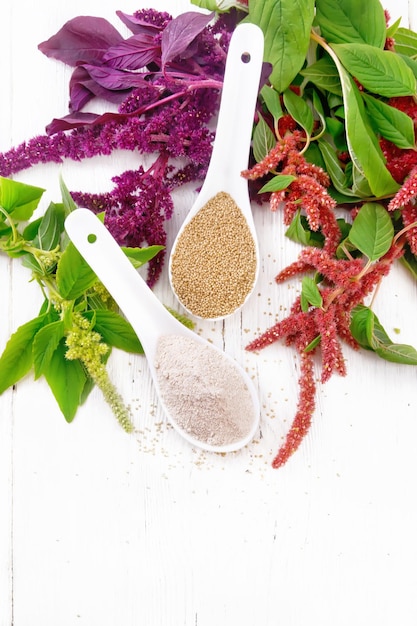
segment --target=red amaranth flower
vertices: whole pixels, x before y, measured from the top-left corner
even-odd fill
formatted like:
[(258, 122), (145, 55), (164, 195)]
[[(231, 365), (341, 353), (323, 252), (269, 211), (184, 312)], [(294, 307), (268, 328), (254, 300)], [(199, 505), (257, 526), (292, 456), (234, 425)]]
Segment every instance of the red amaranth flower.
[(406, 229), (405, 236), (410, 247), (411, 252), (415, 255), (417, 255), (417, 205), (411, 202), (404, 207), (401, 213), (402, 220), (404, 228)]
[(322, 365), (321, 382), (324, 383), (328, 381), (334, 371), (342, 376), (346, 375), (345, 361), (342, 352), (341, 345), (338, 339), (337, 326), (336, 307), (329, 307), (327, 310), (319, 308), (314, 310), (316, 326), (321, 338), (320, 344), (322, 355)]
[(296, 298), (287, 317), (275, 324), (247, 346), (248, 350), (257, 351), (283, 339), (286, 345), (294, 346), (300, 356), (301, 362), (301, 373), (299, 379), (299, 396), (295, 417), (285, 441), (273, 461), (273, 467), (277, 468), (284, 464), (301, 443), (310, 427), (315, 405), (314, 399), (316, 387), (314, 380), (312, 355), (321, 350), (321, 384), (326, 383), (335, 372), (342, 376), (346, 375), (346, 366), (342, 351), (342, 340), (355, 349), (360, 348), (350, 331), (351, 312), (356, 306), (364, 303), (365, 298), (372, 293), (383, 277), (388, 274), (394, 261), (402, 255), (404, 250), (400, 242), (394, 241), (389, 251), (378, 261), (368, 266), (363, 258), (351, 259), (338, 259), (326, 250), (313, 247), (304, 248), (296, 261), (279, 273), (276, 278), (276, 282), (281, 282), (298, 274), (314, 272), (322, 277), (318, 286), (322, 299), (322, 306), (310, 306), (306, 311), (302, 308), (300, 295)]
[(360, 259), (338, 259), (334, 258), (326, 251), (322, 249), (313, 247), (306, 247), (299, 254), (298, 260), (280, 272), (276, 277), (276, 282), (280, 283), (297, 274), (313, 271), (319, 272), (327, 281), (335, 286), (344, 288), (351, 287), (352, 280), (363, 269), (363, 261)]
[(294, 133), (297, 128), (297, 124), (293, 118), (288, 114), (281, 116), (278, 122), (278, 132), (281, 137), (285, 137), (289, 133)]
[(417, 196), (417, 166), (411, 171), (409, 176), (400, 189), (389, 203), (388, 208), (389, 211), (393, 211), (402, 208), (407, 205), (411, 202), (414, 201)]
[(327, 173), (320, 167), (307, 161), (301, 151), (303, 135), (299, 130), (279, 140), (263, 159), (251, 168), (242, 172), (243, 176), (250, 180), (255, 180), (266, 176), (279, 174), (294, 176), (295, 180), (284, 190), (270, 193), (270, 208), (274, 211), (284, 204), (284, 224), (289, 225), (300, 208), (304, 210), (310, 227), (312, 231), (321, 231), (325, 238), (324, 248), (329, 252), (334, 252), (340, 240), (340, 232), (334, 212), (337, 203), (328, 193), (327, 188), (330, 184), (330, 179)]
[[(317, 231), (321, 228), (326, 238), (325, 246), (334, 250), (338, 243), (340, 238), (340, 231), (335, 217), (334, 210), (337, 204), (335, 200), (329, 195), (321, 183), (317, 181), (315, 177), (307, 174), (297, 175), (297, 179), (291, 183), (287, 189), (282, 192), (281, 199), (285, 204), (284, 211), (284, 223), (289, 225), (300, 207), (304, 209), (310, 227), (312, 231)], [(285, 167), (282, 173), (286, 174), (287, 171)]]
[(417, 104), (413, 96), (396, 96), (389, 99), (387, 103), (391, 106), (405, 113), (415, 121), (417, 120)]
[(276, 170), (279, 164), (285, 160), (292, 151), (297, 151), (300, 146), (302, 135), (298, 130), (292, 134), (288, 135), (279, 141), (275, 145), (262, 160), (249, 169), (242, 171), (242, 176), (249, 180), (255, 180), (263, 177)]
[(386, 139), (382, 138), (380, 141), (380, 146), (386, 161), (386, 166), (394, 179), (398, 184), (402, 184), (410, 173), (417, 165), (417, 152), (412, 149), (401, 149)]
[(388, 210), (393, 211), (399, 209), (401, 210), (401, 217), (404, 229), (404, 236), (410, 247), (411, 252), (415, 255), (417, 254), (417, 165), (412, 171), (401, 188), (388, 205)]
[[(380, 145), (386, 161), (386, 166), (396, 182), (402, 184), (406, 178), (417, 165), (417, 151), (414, 149), (404, 149), (400, 148), (385, 138), (381, 138)], [(393, 97), (388, 100), (389, 105), (406, 114), (412, 119), (415, 128), (417, 131), (417, 104), (414, 98), (410, 96), (400, 96), (398, 97)]]
[(301, 370), (299, 380), (300, 394), (296, 414), (293, 421), (284, 443), (279, 450), (272, 462), (272, 467), (277, 469), (285, 464), (290, 457), (299, 447), (310, 428), (312, 415), (315, 409), (315, 402), (316, 384), (314, 378), (314, 365), (311, 353), (302, 352), (301, 357)]

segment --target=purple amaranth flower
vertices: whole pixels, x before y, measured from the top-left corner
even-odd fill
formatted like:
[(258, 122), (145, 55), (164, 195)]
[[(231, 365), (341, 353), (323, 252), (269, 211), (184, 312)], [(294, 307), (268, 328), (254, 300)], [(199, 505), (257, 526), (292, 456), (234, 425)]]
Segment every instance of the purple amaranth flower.
[[(118, 150), (155, 155), (155, 163), (146, 171), (141, 167), (114, 177), (115, 188), (109, 193), (91, 194), (78, 191), (72, 194), (77, 202), (96, 211), (106, 211), (105, 223), (120, 244), (138, 246), (144, 243), (165, 245), (164, 223), (172, 214), (171, 190), (188, 182), (201, 182), (205, 175), (211, 154), (213, 135), (208, 125), (213, 116), (217, 113), (227, 50), (236, 20), (220, 17), (212, 27), (208, 16), (191, 12), (173, 20), (169, 14), (149, 9), (128, 15), (121, 12), (116, 13), (134, 35), (124, 40), (113, 26), (101, 18), (79, 17), (66, 23), (58, 33), (39, 46), (44, 53), (74, 67), (70, 88), (70, 113), (61, 119), (54, 119), (47, 127), (47, 134), (35, 137), (0, 155), (0, 175), (8, 177), (34, 165), (51, 162), (59, 163), (66, 159), (77, 161), (100, 155), (109, 155)], [(98, 96), (118, 105), (117, 111), (107, 111), (103, 114), (86, 113), (81, 110), (86, 103)], [(159, 274), (164, 258), (163, 251), (150, 263), (148, 282), (153, 285)], [(187, 37), (179, 36), (186, 29)]]
[[(167, 156), (160, 156), (146, 172), (141, 165), (137, 170), (130, 170), (112, 178), (115, 185), (111, 192), (96, 194), (73, 192), (72, 197), (78, 205), (86, 207), (96, 213), (105, 212), (105, 224), (120, 246), (140, 247), (145, 244), (166, 246), (165, 221), (172, 216), (173, 204), (168, 185), (164, 180), (167, 164)], [(161, 252), (148, 263), (147, 284), (152, 287), (160, 275), (164, 256)]]

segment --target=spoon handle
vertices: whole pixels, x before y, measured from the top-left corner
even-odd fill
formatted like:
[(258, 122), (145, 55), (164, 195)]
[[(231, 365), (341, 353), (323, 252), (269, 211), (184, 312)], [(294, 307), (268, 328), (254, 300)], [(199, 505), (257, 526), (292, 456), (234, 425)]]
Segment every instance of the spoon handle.
[(215, 140), (208, 172), (203, 186), (219, 188), (219, 175), (226, 183), (231, 177), (241, 179), (244, 186), (247, 182), (240, 176), (240, 172), (247, 168), (251, 136), (254, 120), (254, 114), (258, 92), (263, 58), (264, 40), (262, 31), (257, 25), (249, 23), (238, 24), (233, 34), (228, 51)]
[(171, 329), (177, 326), (177, 322), (148, 287), (102, 222), (89, 209), (76, 209), (70, 213), (65, 222), (65, 228), (72, 242), (120, 307), (131, 324), (140, 340), (147, 356), (153, 356), (153, 352), (157, 338), (162, 328)]

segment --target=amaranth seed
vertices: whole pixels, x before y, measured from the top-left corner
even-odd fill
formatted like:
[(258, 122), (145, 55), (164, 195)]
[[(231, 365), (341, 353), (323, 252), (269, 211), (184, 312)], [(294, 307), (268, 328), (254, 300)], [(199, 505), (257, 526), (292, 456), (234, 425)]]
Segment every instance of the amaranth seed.
[(256, 245), (244, 215), (231, 196), (225, 192), (219, 192), (204, 205), (185, 227), (178, 239), (171, 261), (171, 273), (172, 285), (179, 299), (188, 311), (197, 316), (208, 319), (226, 316), (232, 313), (241, 306), (252, 289), (256, 278), (257, 256)]

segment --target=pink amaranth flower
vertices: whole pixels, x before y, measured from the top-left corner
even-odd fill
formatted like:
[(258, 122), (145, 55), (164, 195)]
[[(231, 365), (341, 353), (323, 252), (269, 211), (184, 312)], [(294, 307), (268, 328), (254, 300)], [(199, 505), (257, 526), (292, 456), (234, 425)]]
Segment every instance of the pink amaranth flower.
[(401, 213), (402, 220), (404, 228), (406, 229), (405, 236), (410, 247), (411, 252), (415, 255), (417, 255), (417, 205), (412, 202), (408, 203), (410, 204), (405, 205)]
[(299, 145), (302, 135), (298, 130), (292, 134), (277, 142), (275, 146), (268, 152), (264, 159), (249, 169), (243, 171), (241, 175), (250, 180), (254, 180), (265, 176), (276, 169), (280, 163), (284, 161), (292, 151), (296, 151)]
[(301, 359), (301, 373), (299, 379), (299, 395), (296, 414), (292, 425), (284, 443), (273, 460), (273, 467), (280, 467), (299, 446), (310, 428), (312, 417), (315, 407), (314, 399), (316, 387), (313, 375), (313, 360), (312, 355), (319, 351), (321, 355), (321, 384), (326, 383), (334, 373), (346, 376), (346, 366), (342, 351), (342, 340), (356, 350), (360, 347), (350, 331), (351, 313), (355, 307), (364, 303), (365, 298), (373, 292), (383, 277), (387, 275), (394, 261), (404, 253), (404, 249), (400, 242), (394, 241), (389, 251), (378, 261), (367, 267), (364, 258), (350, 259), (342, 259), (336, 258), (326, 250), (313, 247), (304, 248), (296, 261), (277, 275), (276, 281), (281, 282), (298, 274), (313, 272), (322, 277), (318, 286), (322, 300), (322, 306), (311, 306), (305, 311), (301, 304), (301, 295), (296, 298), (287, 317), (275, 324), (247, 346), (247, 350), (258, 351), (282, 339), (286, 345), (295, 347)]
[(342, 352), (341, 346), (338, 339), (337, 326), (337, 319), (335, 316), (335, 307), (330, 307), (326, 310), (316, 308), (314, 312), (317, 329), (321, 338), (320, 342), (322, 357), (322, 367), (321, 382), (324, 383), (328, 381), (334, 371), (342, 376), (346, 375), (345, 361)]
[(417, 166), (411, 170), (409, 175), (399, 191), (395, 195), (388, 205), (388, 210), (393, 211), (402, 208), (407, 205), (417, 197)]
[(316, 384), (314, 378), (314, 366), (313, 359), (310, 353), (303, 352), (301, 355), (301, 371), (299, 381), (300, 393), (296, 413), (293, 421), (284, 443), (279, 450), (272, 462), (272, 467), (276, 469), (282, 466), (287, 462), (291, 455), (295, 453), (311, 427), (311, 421), (315, 408), (315, 402)]
[(249, 169), (242, 172), (244, 177), (252, 181), (267, 176), (280, 174), (294, 176), (295, 180), (291, 182), (286, 189), (270, 193), (270, 210), (277, 211), (282, 204), (284, 213), (284, 224), (289, 225), (297, 213), (301, 209), (305, 211), (308, 223), (312, 231), (321, 231), (325, 239), (324, 248), (329, 252), (335, 252), (341, 236), (334, 211), (337, 204), (327, 191), (330, 181), (328, 174), (320, 167), (307, 161), (301, 151), (303, 135), (301, 131), (297, 130), (277, 141), (275, 145), (262, 160)]
[(401, 217), (405, 231), (405, 237), (413, 254), (417, 254), (417, 166), (415, 166), (401, 188), (388, 205), (388, 211), (401, 210)]

